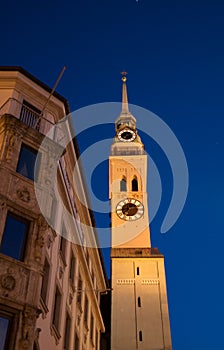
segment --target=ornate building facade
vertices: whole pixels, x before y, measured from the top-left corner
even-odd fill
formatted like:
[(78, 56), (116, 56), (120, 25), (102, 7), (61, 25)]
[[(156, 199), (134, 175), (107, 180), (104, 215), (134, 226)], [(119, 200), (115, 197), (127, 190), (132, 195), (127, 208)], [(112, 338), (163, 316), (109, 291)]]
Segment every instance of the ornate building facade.
[[(47, 216), (56, 218), (58, 231), (67, 232), (61, 236), (46, 220), (39, 207), (34, 188), (34, 166), (38, 151), (45, 135), (54, 125), (69, 113), (68, 103), (62, 96), (54, 92), (49, 100), (51, 89), (20, 67), (0, 67), (0, 240), (0, 350), (41, 350), (45, 349), (72, 350), (96, 350), (100, 348), (100, 333), (104, 331), (104, 325), (100, 309), (100, 294), (108, 288), (101, 254), (96, 242), (92, 241), (92, 248), (74, 242), (66, 236), (75, 237), (75, 242), (83, 241), (85, 234), (76, 217), (94, 231), (94, 220), (88, 205), (88, 195), (82, 180), (82, 170), (79, 165), (77, 175), (73, 180), (73, 170), (79, 155), (76, 143), (70, 143), (58, 163), (57, 179), (62, 201), (57, 201), (50, 185), (52, 180), (49, 176), (42, 179), (44, 191), (48, 191)], [(64, 204), (74, 219), (74, 226), (68, 225), (61, 209)], [(49, 170), (55, 159), (54, 146), (48, 155), (45, 166)], [(81, 199), (75, 195), (75, 187), (79, 188)]]

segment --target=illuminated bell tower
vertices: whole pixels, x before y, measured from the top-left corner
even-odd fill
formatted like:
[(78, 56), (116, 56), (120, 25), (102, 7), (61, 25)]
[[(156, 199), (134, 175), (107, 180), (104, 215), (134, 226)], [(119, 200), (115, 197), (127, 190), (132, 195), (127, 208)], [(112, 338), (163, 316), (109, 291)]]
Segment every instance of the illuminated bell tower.
[(164, 263), (164, 258), (157, 248), (151, 248), (148, 212), (147, 187), (147, 156), (144, 150), (144, 146), (137, 132), (135, 117), (129, 112), (126, 82), (126, 73), (123, 71), (122, 102), (122, 112), (115, 122), (116, 134), (111, 149), (111, 154), (109, 160), (109, 176), (111, 207), (111, 273), (112, 295), (111, 330), (111, 350), (172, 350), (171, 341)]

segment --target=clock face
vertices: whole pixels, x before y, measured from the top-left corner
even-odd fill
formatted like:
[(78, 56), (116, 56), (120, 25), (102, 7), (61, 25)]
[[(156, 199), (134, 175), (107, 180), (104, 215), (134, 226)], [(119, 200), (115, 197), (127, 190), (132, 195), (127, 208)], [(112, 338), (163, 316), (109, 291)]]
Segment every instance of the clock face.
[(128, 128), (126, 128), (122, 130), (118, 133), (118, 136), (119, 140), (125, 142), (129, 142), (133, 141), (136, 137), (136, 133), (132, 130)]
[(139, 201), (133, 198), (128, 198), (121, 201), (117, 204), (116, 211), (117, 215), (122, 219), (127, 221), (131, 221), (139, 219), (143, 214), (144, 213), (144, 209), (143, 204)]

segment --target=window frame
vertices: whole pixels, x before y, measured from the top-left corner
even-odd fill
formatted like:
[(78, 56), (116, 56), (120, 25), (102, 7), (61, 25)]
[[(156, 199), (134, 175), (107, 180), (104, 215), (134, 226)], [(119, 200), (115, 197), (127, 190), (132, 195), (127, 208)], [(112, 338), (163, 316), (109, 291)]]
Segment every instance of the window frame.
[(132, 192), (138, 192), (139, 188), (138, 180), (136, 176), (134, 176), (131, 183)]
[(120, 181), (120, 192), (127, 192), (127, 180), (125, 176), (124, 175)]
[(6, 337), (4, 345), (4, 350), (14, 350), (15, 346), (16, 335), (17, 331), (18, 319), (19, 318), (18, 311), (7, 306), (2, 304), (0, 304), (0, 317), (5, 318), (9, 320), (9, 323), (7, 328)]
[[(16, 168), (16, 172), (27, 179), (34, 181), (35, 177), (35, 166), (37, 159), (38, 151), (34, 148), (26, 143), (22, 142), (20, 148), (19, 156), (18, 159)], [(32, 176), (30, 175), (29, 174), (30, 171), (28, 171), (28, 174), (26, 174), (21, 170), (23, 166), (29, 164), (27, 165), (31, 166), (28, 162), (24, 162), (24, 164), (21, 164), (23, 155), (22, 154), (22, 153), (24, 149), (27, 151), (29, 151), (33, 153), (31, 154), (35, 154), (35, 161), (33, 165), (32, 165), (33, 167), (32, 172), (33, 172)]]
[[(62, 293), (58, 285), (56, 284), (54, 296), (53, 306), (52, 313), (52, 325), (55, 330), (56, 330), (58, 338), (60, 337), (60, 328), (61, 320), (60, 316), (62, 305)], [(57, 298), (59, 295), (59, 306), (57, 310)]]
[[(0, 253), (13, 259), (15, 259), (18, 261), (24, 262), (26, 257), (26, 248), (28, 241), (29, 234), (31, 227), (31, 220), (27, 219), (20, 215), (9, 209), (6, 214), (5, 221), (5, 223), (1, 237), (0, 248)], [(23, 235), (24, 235), (21, 250), (20, 254), (19, 252), (20, 258), (17, 258), (8, 254), (5, 253), (7, 252), (2, 252), (2, 244), (6, 230), (7, 220), (10, 217), (16, 220), (25, 224), (25, 229)]]

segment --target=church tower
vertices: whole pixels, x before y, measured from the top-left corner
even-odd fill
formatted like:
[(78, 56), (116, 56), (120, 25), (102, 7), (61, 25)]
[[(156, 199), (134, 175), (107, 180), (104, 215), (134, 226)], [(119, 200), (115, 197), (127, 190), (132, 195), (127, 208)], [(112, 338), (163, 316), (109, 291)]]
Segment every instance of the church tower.
[(164, 258), (157, 248), (151, 248), (148, 212), (147, 185), (147, 156), (144, 150), (144, 146), (137, 132), (135, 117), (129, 112), (126, 81), (126, 73), (123, 71), (122, 102), (122, 112), (115, 122), (116, 132), (109, 159), (109, 177), (111, 208), (111, 273), (112, 295), (111, 330), (111, 350), (172, 350), (171, 341), (164, 263)]

